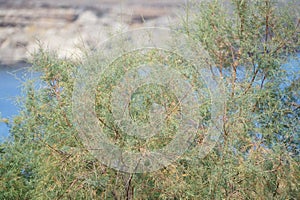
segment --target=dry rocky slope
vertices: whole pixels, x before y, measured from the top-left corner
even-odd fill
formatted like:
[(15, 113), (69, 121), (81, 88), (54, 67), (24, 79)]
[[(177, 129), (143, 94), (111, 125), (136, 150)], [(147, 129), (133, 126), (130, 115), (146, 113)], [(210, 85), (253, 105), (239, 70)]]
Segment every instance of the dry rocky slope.
[(19, 62), (26, 61), (32, 52), (40, 45), (52, 50), (56, 50), (60, 57), (75, 57), (80, 55), (79, 47), (88, 46), (92, 47), (95, 45), (108, 38), (110, 34), (120, 30), (127, 30), (133, 28), (145, 26), (168, 26), (171, 21), (175, 19), (175, 10), (179, 8), (184, 2), (184, 0), (111, 0), (87, 0), (83, 1), (79, 0), (53, 0), (49, 1), (41, 0), (0, 0), (0, 65), (13, 65)]

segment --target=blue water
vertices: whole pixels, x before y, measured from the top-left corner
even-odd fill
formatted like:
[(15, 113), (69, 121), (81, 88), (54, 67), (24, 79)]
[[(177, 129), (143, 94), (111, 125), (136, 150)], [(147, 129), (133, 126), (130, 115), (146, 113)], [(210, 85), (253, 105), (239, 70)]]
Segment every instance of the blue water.
[[(0, 118), (4, 118), (9, 120), (11, 121), (13, 117), (17, 115), (19, 111), (17, 104), (17, 97), (21, 95), (21, 87), (22, 83), (24, 80), (25, 72), (25, 68), (13, 67), (8, 67), (0, 66)], [(9, 128), (5, 123), (1, 122), (0, 123), (0, 141), (2, 141), (9, 136)]]

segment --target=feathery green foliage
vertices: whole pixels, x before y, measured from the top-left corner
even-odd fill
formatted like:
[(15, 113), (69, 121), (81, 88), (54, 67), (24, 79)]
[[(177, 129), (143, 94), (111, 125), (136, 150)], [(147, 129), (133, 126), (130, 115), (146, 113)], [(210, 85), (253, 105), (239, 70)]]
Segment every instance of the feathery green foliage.
[[(38, 51), (32, 61), (33, 69), (42, 73), (41, 79), (43, 87), (36, 89), (34, 81), (28, 81), (25, 86), (26, 97), (21, 111), (11, 124), (12, 142), (6, 142), (0, 145), (0, 199), (299, 199), (300, 190), (299, 144), (300, 122), (299, 62), (295, 56), (299, 51), (299, 4), (282, 4), (269, 0), (231, 0), (229, 4), (223, 4), (224, 1), (215, 0), (194, 4), (187, 8), (187, 15), (183, 17), (181, 31), (195, 42), (203, 45), (215, 62), (226, 87), (227, 97), (226, 110), (220, 142), (216, 145), (212, 152), (202, 159), (197, 159), (197, 153), (191, 149), (171, 165), (155, 172), (140, 174), (129, 174), (110, 169), (94, 158), (81, 142), (76, 129), (72, 123), (72, 95), (77, 67), (82, 64), (59, 58), (53, 53), (42, 50)], [(101, 98), (109, 97), (109, 88), (99, 87), (96, 108), (99, 119), (103, 118), (108, 123), (112, 123), (109, 109)], [(108, 131), (112, 141), (137, 151), (141, 150), (143, 146), (131, 138), (119, 138), (114, 131)], [(138, 54), (132, 59), (124, 57), (111, 65), (117, 69), (119, 63), (135, 64), (142, 59), (151, 59), (151, 52), (141, 58)], [(143, 106), (149, 110), (149, 105), (140, 105), (136, 102), (137, 106), (132, 108), (133, 115), (141, 120), (141, 124), (148, 120), (147, 113), (139, 112)], [(159, 148), (169, 141), (159, 137), (147, 142), (149, 148)], [(153, 95), (152, 101), (159, 102), (161, 97), (150, 87), (139, 90)], [(194, 145), (201, 145), (201, 137), (207, 130), (204, 124)], [(198, 109), (209, 120), (209, 108), (204, 106)], [(172, 137), (172, 128), (170, 124), (167, 137)], [(109, 77), (109, 81), (117, 81), (117, 77)], [(177, 101), (169, 93), (166, 98)], [(170, 59), (168, 64), (176, 64), (175, 60)], [(166, 62), (164, 57), (159, 60), (155, 55), (159, 62)], [(181, 66), (189, 67), (184, 61)], [(290, 65), (284, 65), (291, 60)]]

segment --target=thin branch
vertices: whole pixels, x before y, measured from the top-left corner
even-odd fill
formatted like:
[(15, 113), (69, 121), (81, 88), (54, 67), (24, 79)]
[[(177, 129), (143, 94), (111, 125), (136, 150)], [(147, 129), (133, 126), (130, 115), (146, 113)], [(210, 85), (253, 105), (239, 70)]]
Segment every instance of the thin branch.
[(261, 83), (260, 88), (261, 90), (263, 88), (265, 80), (266, 80), (266, 76), (268, 75), (264, 75), (264, 76)]
[(126, 200), (130, 200), (131, 198), (130, 197), (130, 193), (131, 183), (133, 176), (133, 174), (131, 173), (128, 180), (127, 179), (126, 188)]
[(259, 69), (257, 68), (254, 73), (254, 75), (253, 75), (251, 80), (248, 86), (244, 92), (244, 94), (246, 94), (252, 86), (258, 73)]

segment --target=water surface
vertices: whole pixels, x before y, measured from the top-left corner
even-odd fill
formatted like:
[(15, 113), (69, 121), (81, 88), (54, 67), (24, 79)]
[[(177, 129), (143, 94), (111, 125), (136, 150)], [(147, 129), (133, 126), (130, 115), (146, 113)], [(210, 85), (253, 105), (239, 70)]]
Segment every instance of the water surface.
[[(5, 66), (1, 66), (0, 64), (0, 117), (10, 120), (12, 120), (12, 118), (18, 114), (19, 110), (18, 106), (17, 105), (17, 97), (21, 95), (21, 91), (22, 87), (21, 86), (24, 79), (25, 72), (25, 68), (26, 64), (18, 64), (18, 65), (11, 67)], [(1, 141), (8, 136), (9, 136), (9, 127), (4, 123), (0, 123), (0, 141)]]

